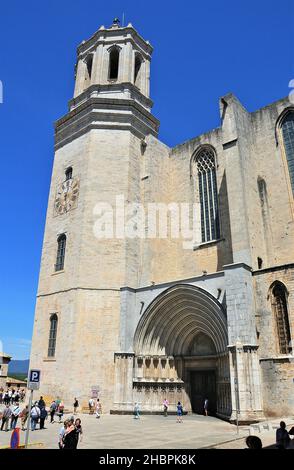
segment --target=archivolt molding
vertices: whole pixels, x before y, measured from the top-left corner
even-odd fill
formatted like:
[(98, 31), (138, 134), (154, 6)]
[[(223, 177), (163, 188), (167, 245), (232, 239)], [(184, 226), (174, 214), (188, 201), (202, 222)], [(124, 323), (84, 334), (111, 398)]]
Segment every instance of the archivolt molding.
[(111, 53), (111, 51), (116, 49), (117, 50), (120, 52), (121, 52), (122, 48), (121, 46), (115, 43), (116, 44), (113, 44), (108, 47), (107, 48), (108, 53)]
[(228, 339), (226, 318), (224, 310), (222, 306), (211, 294), (200, 288), (187, 284), (182, 285), (176, 285), (166, 290), (155, 299), (145, 311), (137, 327), (134, 339), (134, 350), (136, 354), (143, 355), (147, 354), (152, 355), (185, 355), (189, 348), (194, 337), (201, 332), (210, 337), (214, 344), (217, 354), (221, 354), (227, 352)]

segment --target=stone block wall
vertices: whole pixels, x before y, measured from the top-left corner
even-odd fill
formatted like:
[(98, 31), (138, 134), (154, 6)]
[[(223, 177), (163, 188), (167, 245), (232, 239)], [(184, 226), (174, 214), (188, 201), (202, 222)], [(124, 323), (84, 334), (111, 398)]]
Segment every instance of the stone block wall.
[(293, 416), (294, 408), (294, 357), (292, 358), (281, 358), (262, 360), (260, 362), (262, 374), (263, 390), (263, 403), (265, 415), (270, 417)]
[(286, 416), (294, 413), (294, 403), (293, 399), (294, 389), (294, 357), (293, 352), (289, 355), (281, 355), (279, 351), (276, 330), (275, 319), (271, 304), (270, 291), (272, 284), (276, 281), (282, 282), (288, 291), (287, 304), (290, 328), (291, 332), (292, 346), (293, 348), (294, 330), (294, 264), (277, 267), (274, 269), (255, 271), (253, 276), (255, 287), (256, 319), (256, 324), (258, 335), (260, 365), (262, 374), (262, 382), (264, 409), (267, 416)]

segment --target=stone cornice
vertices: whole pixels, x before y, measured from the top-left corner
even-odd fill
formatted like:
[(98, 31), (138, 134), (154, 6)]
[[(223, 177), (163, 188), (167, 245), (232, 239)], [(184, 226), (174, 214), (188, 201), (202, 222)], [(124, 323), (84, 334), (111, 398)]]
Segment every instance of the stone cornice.
[(55, 123), (55, 150), (63, 146), (92, 129), (109, 129), (128, 130), (142, 140), (146, 135), (151, 134), (157, 137), (159, 124), (159, 121), (155, 118), (141, 105), (137, 102), (131, 99), (122, 99), (118, 98), (114, 99), (106, 98), (89, 98), (88, 100), (70, 112)]
[[(82, 60), (90, 54), (95, 52), (97, 48), (100, 44), (105, 45), (109, 44), (109, 48), (110, 47), (114, 45), (113, 39), (111, 42), (110, 38), (104, 38), (106, 39), (102, 39), (98, 40), (89, 46), (89, 47), (78, 54), (77, 58)], [(115, 40), (115, 45), (125, 44), (127, 43), (131, 43), (133, 47), (133, 49), (139, 51), (145, 60), (151, 60), (151, 55), (141, 48), (132, 37), (126, 37), (124, 38), (119, 38)]]
[(153, 48), (150, 43), (146, 42), (132, 26), (128, 26), (123, 28), (111, 29), (100, 29), (93, 34), (89, 39), (83, 42), (78, 46), (77, 51), (78, 55), (83, 54), (94, 46), (98, 45), (98, 43), (105, 42), (111, 38), (117, 38), (116, 41), (119, 41), (119, 37), (121, 41), (131, 41), (140, 46), (142, 50), (150, 55), (152, 54)]
[(285, 354), (287, 355), (283, 355), (268, 357), (262, 357), (258, 360), (261, 362), (267, 362), (265, 361), (274, 362), (294, 362), (294, 356), (290, 354)]
[(243, 262), (236, 262), (238, 263), (234, 263), (222, 266), (224, 271), (235, 269), (242, 268), (248, 271), (252, 272), (252, 268), (250, 266)]
[(203, 275), (203, 274), (192, 278), (188, 278), (180, 279), (172, 281), (169, 281), (148, 286), (143, 286), (135, 288), (128, 286), (124, 286), (119, 289), (123, 292), (125, 291), (134, 293), (139, 292), (153, 290), (160, 288), (164, 288), (178, 285), (179, 284), (183, 284), (187, 283), (188, 286), (190, 282), (191, 283), (196, 282), (200, 280), (212, 279), (225, 276), (223, 271), (216, 271), (218, 272), (210, 273)]
[(114, 356), (116, 357), (127, 358), (133, 358), (135, 357), (135, 353), (133, 352), (125, 352), (122, 351), (118, 352), (114, 352)]
[(294, 263), (290, 263), (286, 264), (265, 268), (258, 270), (253, 271), (252, 275), (255, 276), (261, 275), (262, 274), (274, 272), (278, 271), (289, 270), (294, 269)]
[(145, 108), (151, 109), (153, 105), (153, 101), (149, 98), (142, 94), (138, 88), (133, 84), (129, 82), (124, 82), (122, 83), (96, 84), (90, 86), (82, 93), (69, 101), (68, 106), (70, 111), (78, 106), (84, 102), (89, 98), (98, 97), (100, 93), (119, 93), (117, 92), (125, 93), (129, 93), (129, 97), (142, 104)]
[[(255, 344), (241, 343), (239, 344), (237, 344), (237, 349), (239, 348), (245, 351), (256, 350), (259, 348), (259, 345)], [(233, 352), (236, 350), (236, 344), (230, 344), (227, 346), (230, 351)]]

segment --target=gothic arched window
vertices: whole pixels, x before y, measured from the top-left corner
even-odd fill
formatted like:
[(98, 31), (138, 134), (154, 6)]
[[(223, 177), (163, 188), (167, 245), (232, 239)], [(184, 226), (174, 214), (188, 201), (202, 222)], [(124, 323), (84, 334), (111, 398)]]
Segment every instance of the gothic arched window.
[(66, 181), (70, 180), (72, 177), (73, 170), (72, 167), (68, 167), (65, 172)]
[(284, 147), (288, 165), (290, 179), (292, 190), (294, 195), (294, 111), (289, 111), (286, 115), (281, 124), (282, 135), (283, 137)]
[(58, 319), (57, 314), (53, 314), (50, 318), (50, 323), (49, 338), (48, 353), (48, 357), (54, 357), (55, 355), (56, 343), (57, 333)]
[(120, 50), (117, 48), (119, 47), (114, 47), (110, 50), (109, 55), (109, 69), (108, 78), (111, 80), (117, 80), (118, 76), (119, 64), (119, 58)]
[(285, 287), (281, 282), (276, 282), (272, 288), (272, 309), (275, 317), (277, 337), (278, 341), (279, 349), (279, 354), (289, 354), (291, 351), (291, 340), (289, 320), (288, 314), (287, 301), (287, 292)]
[(197, 168), (200, 205), (201, 221), (201, 236), (202, 242), (206, 242), (218, 239), (220, 236), (219, 219), (217, 190), (216, 175), (215, 152), (210, 146), (205, 146), (196, 153), (195, 159)]
[(63, 234), (59, 236), (57, 240), (58, 245), (57, 250), (56, 262), (55, 267), (55, 271), (58, 271), (63, 270), (64, 266), (65, 253), (66, 245), (66, 236), (67, 235)]

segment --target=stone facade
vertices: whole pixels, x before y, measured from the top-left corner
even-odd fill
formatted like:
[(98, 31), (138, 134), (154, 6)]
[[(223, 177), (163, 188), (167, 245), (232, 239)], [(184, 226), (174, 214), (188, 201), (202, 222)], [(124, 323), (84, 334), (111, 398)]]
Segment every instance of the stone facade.
[(6, 389), (7, 386), (8, 370), (9, 363), (11, 359), (11, 357), (4, 353), (0, 351), (0, 388), (5, 389)]
[[(129, 413), (137, 400), (145, 412), (160, 412), (164, 398), (168, 397), (172, 407), (180, 399), (188, 411), (202, 412), (203, 399), (209, 397), (211, 411), (224, 418), (234, 420), (238, 411), (240, 421), (256, 421), (266, 415), (293, 413), (294, 366), (291, 354), (280, 354), (277, 347), (276, 317), (268, 297), (276, 280), (286, 287), (290, 335), (294, 335), (294, 244), (293, 197), (280, 127), (281, 118), (291, 107), (288, 99), (283, 99), (250, 114), (231, 93), (220, 99), (221, 126), (171, 149), (157, 139), (159, 121), (151, 115), (152, 102), (149, 95), (150, 64), (152, 48), (131, 25), (122, 28), (115, 22), (109, 29), (102, 27), (78, 48), (75, 91), (67, 114), (55, 123), (55, 155), (48, 206), (37, 299), (31, 358), (31, 366), (42, 370), (41, 394), (48, 397), (61, 396), (69, 405), (75, 396), (86, 405), (93, 386), (98, 386), (104, 411)], [(147, 214), (152, 203), (167, 205), (168, 235), (149, 237), (152, 221), (147, 216), (135, 236), (124, 236), (119, 230), (117, 206), (122, 202), (139, 204)], [(210, 179), (206, 190), (217, 187), (215, 205), (217, 216), (204, 210), (197, 156), (202, 149), (213, 155), (215, 180)], [(194, 228), (186, 235), (182, 226), (179, 236), (173, 236), (173, 212), (182, 203), (194, 208), (188, 212), (188, 221)], [(79, 190), (69, 206), (70, 193), (66, 192), (57, 200), (58, 188), (65, 186), (65, 172), (70, 167)], [(116, 208), (110, 218), (104, 220), (107, 228), (114, 219), (116, 226), (107, 238), (97, 238), (97, 225), (108, 207)], [(63, 270), (55, 268), (58, 238), (62, 233), (67, 237)], [(218, 235), (205, 240), (208, 221), (219, 219)], [(58, 319), (56, 331), (51, 330), (54, 313)]]

